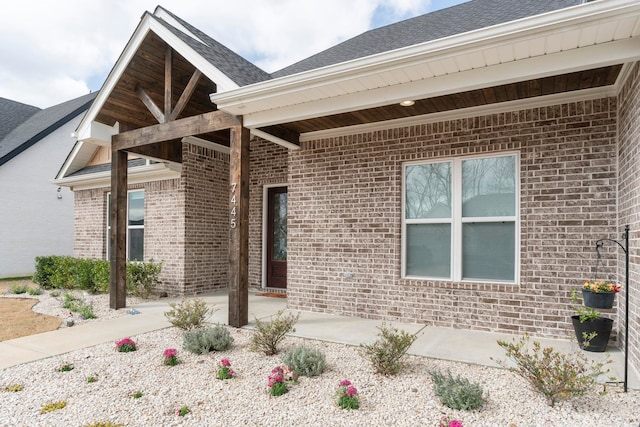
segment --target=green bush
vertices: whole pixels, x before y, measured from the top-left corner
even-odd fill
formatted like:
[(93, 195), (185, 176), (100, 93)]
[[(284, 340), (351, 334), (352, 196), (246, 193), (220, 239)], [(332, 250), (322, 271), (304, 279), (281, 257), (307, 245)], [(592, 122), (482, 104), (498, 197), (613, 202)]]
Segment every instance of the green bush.
[(11, 286), (8, 292), (11, 294), (23, 294), (28, 292), (29, 288), (28, 286), (24, 285), (17, 285), (17, 284)]
[(497, 342), (506, 352), (506, 356), (515, 361), (516, 367), (507, 367), (506, 361), (498, 361), (498, 363), (524, 378), (534, 390), (543, 395), (547, 400), (547, 404), (553, 407), (558, 401), (570, 398), (583, 396), (587, 391), (595, 386), (598, 377), (609, 372), (603, 368), (612, 361), (607, 357), (604, 362), (589, 361), (582, 353), (578, 352), (567, 354), (561, 353), (551, 347), (542, 348), (540, 343), (536, 341), (529, 347), (529, 336), (526, 335), (519, 340), (511, 343), (501, 340)]
[(467, 379), (460, 376), (453, 377), (449, 371), (445, 376), (437, 370), (429, 372), (431, 377), (436, 395), (444, 405), (450, 408), (458, 410), (473, 410), (481, 408), (484, 404), (484, 393), (482, 387), (477, 383), (472, 383)]
[(45, 289), (49, 289), (53, 287), (53, 285), (51, 281), (51, 277), (55, 269), (56, 261), (57, 256), (40, 256), (35, 258), (35, 272), (32, 280), (39, 285)]
[(159, 281), (159, 277), (162, 267), (162, 263), (155, 263), (152, 259), (147, 262), (128, 262), (126, 266), (126, 273), (127, 289), (128, 293), (134, 296), (138, 296), (143, 298), (147, 298), (155, 288)]
[(81, 316), (86, 319), (92, 319), (96, 318), (96, 317), (93, 311), (93, 306), (90, 304), (86, 304), (80, 299), (76, 297), (69, 293), (64, 293), (64, 300), (61, 307), (68, 309), (73, 312), (77, 313)]
[(52, 284), (54, 288), (69, 289), (73, 289), (77, 288), (75, 281), (76, 262), (74, 257), (60, 256), (62, 257), (56, 257), (55, 268), (50, 278)]
[(254, 351), (261, 351), (268, 355), (273, 355), (278, 353), (277, 345), (284, 339), (286, 333), (295, 332), (294, 325), (298, 321), (300, 314), (294, 316), (293, 314), (283, 315), (283, 310), (280, 310), (271, 321), (262, 321), (256, 318), (256, 324), (254, 333), (251, 338), (251, 349)]
[(93, 279), (94, 285), (98, 292), (107, 293), (109, 292), (110, 278), (110, 262), (107, 260), (98, 259), (94, 259), (93, 270)]
[(326, 362), (324, 354), (318, 350), (300, 346), (289, 352), (284, 356), (283, 361), (287, 366), (300, 375), (309, 377), (321, 375), (326, 366)]
[(43, 292), (42, 288), (39, 287), (37, 288), (28, 287), (26, 291), (28, 294), (32, 296), (41, 295), (43, 294)]
[(195, 354), (206, 354), (212, 351), (222, 351), (226, 350), (230, 347), (234, 340), (226, 327), (218, 325), (212, 328), (198, 328), (185, 331), (183, 338), (183, 348), (188, 351)]
[(214, 311), (208, 307), (204, 301), (197, 299), (184, 299), (179, 303), (170, 303), (171, 310), (164, 313), (164, 314), (172, 325), (184, 330), (189, 330), (200, 327), (209, 315), (213, 313)]
[(361, 344), (360, 349), (361, 355), (372, 363), (376, 373), (387, 375), (396, 375), (404, 368), (404, 364), (403, 360), (409, 348), (418, 337), (414, 334), (410, 334), (405, 331), (394, 328), (387, 327), (384, 322), (378, 329), (380, 330), (379, 337), (373, 344)]

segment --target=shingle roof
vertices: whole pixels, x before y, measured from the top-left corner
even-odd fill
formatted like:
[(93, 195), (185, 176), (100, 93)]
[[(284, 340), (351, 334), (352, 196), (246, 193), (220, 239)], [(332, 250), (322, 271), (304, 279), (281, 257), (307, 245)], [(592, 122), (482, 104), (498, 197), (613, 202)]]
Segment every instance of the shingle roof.
[(80, 97), (37, 112), (28, 119), (14, 129), (0, 141), (0, 166), (36, 143), (79, 114), (87, 109), (97, 94), (97, 92), (85, 95)]
[(560, 9), (581, 4), (584, 0), (473, 0), (468, 2), (371, 30), (294, 64), (273, 73), (273, 77), (285, 76), (401, 48), (443, 38), (450, 36)]
[(4, 98), (0, 97), (0, 141), (14, 129), (34, 114), (41, 110), (40, 108)]
[(155, 18), (164, 25), (177, 36), (228, 77), (240, 86), (244, 86), (266, 80), (272, 78), (269, 74), (204, 33), (165, 9), (163, 10), (179, 22), (201, 40), (205, 43), (203, 44), (198, 41), (178, 30), (162, 19), (158, 17)]
[[(111, 172), (111, 163), (104, 163), (106, 164), (94, 165), (85, 167), (73, 173), (68, 175), (68, 177), (72, 177), (91, 174), (102, 172)], [(138, 166), (142, 166), (146, 164), (146, 159), (142, 158), (138, 158), (134, 159), (128, 160), (128, 169)]]

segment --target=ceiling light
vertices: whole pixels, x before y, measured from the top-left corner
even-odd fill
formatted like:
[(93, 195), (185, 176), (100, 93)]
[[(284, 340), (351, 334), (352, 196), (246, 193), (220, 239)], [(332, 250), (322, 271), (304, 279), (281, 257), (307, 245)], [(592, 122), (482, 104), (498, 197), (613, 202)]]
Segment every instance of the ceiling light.
[(404, 107), (406, 107), (413, 106), (415, 103), (415, 101), (411, 100), (405, 100), (401, 102), (400, 101), (400, 105)]

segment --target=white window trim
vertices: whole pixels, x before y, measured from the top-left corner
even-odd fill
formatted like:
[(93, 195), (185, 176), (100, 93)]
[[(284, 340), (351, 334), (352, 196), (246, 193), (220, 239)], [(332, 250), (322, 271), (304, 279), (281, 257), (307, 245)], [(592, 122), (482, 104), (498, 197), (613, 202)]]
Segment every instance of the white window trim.
[[(129, 193), (136, 192), (140, 192), (145, 193), (145, 189), (132, 189), (127, 191), (127, 210), (126, 208), (127, 216), (126, 220), (127, 228), (127, 235), (126, 256), (126, 260), (129, 261), (129, 249), (130, 235), (129, 231), (132, 229), (144, 229), (146, 225), (129, 225)], [(110, 260), (110, 211), (109, 207), (110, 205), (109, 200), (111, 196), (111, 192), (106, 192), (107, 196), (106, 229), (106, 260)], [(144, 249), (143, 251), (143, 259), (144, 257)], [(146, 196), (145, 198), (145, 205), (146, 203)]]
[(281, 183), (277, 184), (267, 184), (263, 185), (262, 216), (262, 257), (261, 280), (261, 288), (267, 288), (267, 247), (268, 241), (267, 237), (268, 231), (268, 193), (269, 189), (274, 188), (285, 187), (288, 189), (288, 183)]
[[(401, 278), (406, 279), (471, 283), (500, 283), (517, 285), (520, 281), (520, 204), (521, 185), (520, 153), (516, 151), (503, 152), (457, 157), (446, 157), (407, 162), (402, 164), (402, 215), (401, 220), (402, 224), (401, 241)], [(516, 204), (515, 215), (508, 218), (514, 222), (515, 231), (514, 242), (514, 280), (480, 279), (462, 279), (462, 224), (470, 222), (497, 222), (505, 219), (505, 217), (462, 217), (462, 196), (458, 193), (461, 189), (462, 167), (453, 165), (466, 160), (488, 158), (506, 157), (515, 156), (516, 187), (515, 192)], [(406, 166), (441, 163), (451, 162), (452, 166), (452, 207), (451, 218), (437, 218), (426, 221), (418, 219), (406, 220)], [(406, 248), (407, 224), (418, 224), (421, 223), (451, 223), (451, 278), (406, 275)]]

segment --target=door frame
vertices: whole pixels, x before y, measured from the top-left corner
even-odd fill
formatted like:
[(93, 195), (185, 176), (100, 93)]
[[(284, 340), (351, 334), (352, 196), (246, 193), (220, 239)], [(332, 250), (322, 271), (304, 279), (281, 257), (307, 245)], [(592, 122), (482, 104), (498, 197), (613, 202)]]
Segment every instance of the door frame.
[(278, 183), (276, 184), (267, 184), (263, 185), (262, 210), (262, 246), (261, 287), (266, 289), (267, 285), (267, 261), (268, 227), (268, 208), (269, 204), (268, 195), (269, 189), (273, 188), (284, 187), (288, 189), (288, 183)]

